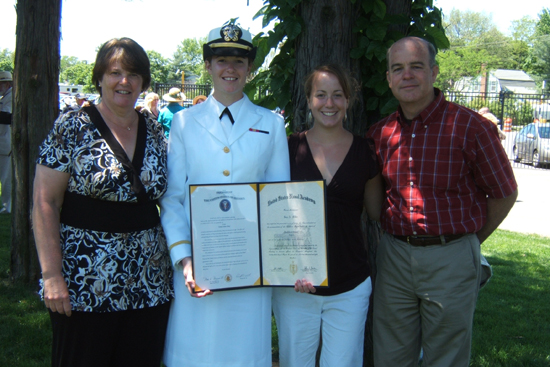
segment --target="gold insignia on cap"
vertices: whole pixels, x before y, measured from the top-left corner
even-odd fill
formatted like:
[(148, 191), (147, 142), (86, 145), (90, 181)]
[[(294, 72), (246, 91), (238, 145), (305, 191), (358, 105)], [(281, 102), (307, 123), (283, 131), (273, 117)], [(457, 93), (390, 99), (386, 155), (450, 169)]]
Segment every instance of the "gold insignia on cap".
[(242, 33), (241, 29), (237, 26), (233, 24), (228, 24), (221, 29), (221, 35), (223, 36), (224, 40), (228, 42), (230, 41), (237, 42), (240, 38), (242, 34)]

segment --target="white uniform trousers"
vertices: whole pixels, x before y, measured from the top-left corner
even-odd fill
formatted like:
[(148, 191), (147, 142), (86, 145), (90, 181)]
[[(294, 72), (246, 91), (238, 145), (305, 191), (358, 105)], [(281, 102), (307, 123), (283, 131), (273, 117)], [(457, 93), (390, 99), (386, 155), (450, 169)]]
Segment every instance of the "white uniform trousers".
[(316, 354), (322, 332), (322, 347), (320, 359), (320, 367), (331, 367), (342, 366), (351, 367), (363, 365), (364, 334), (370, 295), (372, 291), (371, 277), (368, 277), (365, 281), (352, 290), (341, 294), (330, 296), (318, 296), (306, 293), (296, 293), (293, 288), (273, 288), (273, 309), (277, 323), (279, 342), (279, 358), (281, 367), (314, 367)]

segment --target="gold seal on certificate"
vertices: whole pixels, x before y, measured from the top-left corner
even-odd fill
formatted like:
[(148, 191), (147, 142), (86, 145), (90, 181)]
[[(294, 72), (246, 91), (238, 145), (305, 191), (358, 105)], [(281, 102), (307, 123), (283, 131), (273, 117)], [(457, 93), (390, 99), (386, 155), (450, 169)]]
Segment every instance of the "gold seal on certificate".
[(298, 269), (297, 265), (292, 261), (292, 262), (289, 267), (289, 270), (292, 275), (295, 275), (297, 273)]
[(294, 286), (295, 280), (306, 278), (316, 287), (328, 286), (328, 268), (327, 264), (325, 186), (323, 181), (252, 183), (221, 185), (190, 185), (192, 243), (194, 275), (197, 289), (205, 289), (216, 290), (263, 286)]

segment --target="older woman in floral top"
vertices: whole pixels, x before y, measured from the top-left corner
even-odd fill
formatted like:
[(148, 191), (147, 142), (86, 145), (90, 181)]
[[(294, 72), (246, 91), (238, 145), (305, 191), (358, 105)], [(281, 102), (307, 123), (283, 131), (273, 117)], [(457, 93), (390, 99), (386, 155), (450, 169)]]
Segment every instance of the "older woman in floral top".
[(91, 78), (102, 96), (101, 104), (70, 111), (60, 116), (40, 149), (34, 186), (33, 225), (42, 273), (42, 295), (51, 317), (53, 333), (52, 366), (159, 366), (162, 352), (170, 302), (173, 295), (171, 266), (164, 234), (161, 227), (156, 202), (166, 191), (166, 142), (161, 125), (134, 110), (134, 105), (140, 93), (148, 88), (151, 79), (149, 61), (143, 49), (134, 40), (124, 38), (110, 40), (100, 48)]

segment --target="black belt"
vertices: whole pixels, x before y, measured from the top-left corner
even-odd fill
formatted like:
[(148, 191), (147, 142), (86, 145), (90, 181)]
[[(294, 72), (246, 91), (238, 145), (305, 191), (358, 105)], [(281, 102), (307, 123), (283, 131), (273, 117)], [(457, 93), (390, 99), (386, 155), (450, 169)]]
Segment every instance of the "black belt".
[(103, 232), (118, 233), (122, 233), (135, 232), (149, 229), (158, 225), (160, 221), (156, 200), (135, 203), (101, 200), (78, 194), (73, 192), (65, 191), (64, 200), (60, 216), (60, 222), (73, 227)]
[(451, 235), (429, 236), (405, 236), (393, 235), (394, 238), (401, 241), (406, 242), (413, 246), (420, 246), (441, 245), (445, 245), (445, 244), (458, 239), (468, 234), (453, 234)]

